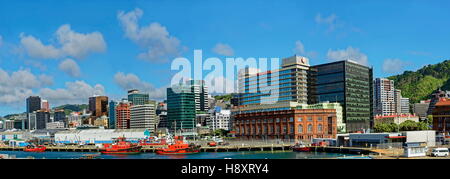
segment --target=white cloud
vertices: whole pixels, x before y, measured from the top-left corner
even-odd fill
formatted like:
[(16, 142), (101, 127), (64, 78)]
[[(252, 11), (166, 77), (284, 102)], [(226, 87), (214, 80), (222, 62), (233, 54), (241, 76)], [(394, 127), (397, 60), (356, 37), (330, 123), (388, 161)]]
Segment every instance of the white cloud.
[(29, 96), (33, 94), (33, 90), (52, 85), (53, 83), (53, 78), (50, 76), (44, 74), (37, 76), (33, 74), (28, 70), (20, 70), (9, 73), (0, 68), (0, 105), (23, 106), (25, 99)]
[(234, 55), (234, 51), (228, 44), (218, 43), (213, 49), (214, 52), (220, 55), (228, 56), (232, 56)]
[(106, 51), (106, 44), (101, 33), (99, 32), (94, 32), (85, 34), (76, 32), (71, 29), (70, 25), (66, 24), (59, 27), (55, 34), (56, 39), (58, 43), (54, 44), (44, 45), (40, 39), (38, 39), (31, 35), (26, 35), (23, 33), (21, 33), (20, 38), (20, 43), (24, 50), (30, 57), (44, 59), (54, 59), (66, 57), (70, 56), (77, 59), (82, 59), (92, 53), (98, 53)]
[(303, 43), (300, 41), (296, 41), (295, 46), (294, 50), (293, 48), (294, 53), (301, 55), (305, 54), (305, 51)]
[(304, 47), (304, 44), (299, 40), (298, 39), (295, 43), (295, 47), (294, 47), (293, 51), (296, 55), (309, 57), (311, 58), (315, 58), (317, 55), (317, 53), (313, 51), (311, 51), (307, 52)]
[(322, 16), (320, 13), (316, 15), (315, 19), (316, 23), (320, 24), (324, 24), (328, 26), (328, 31), (332, 31), (335, 30), (338, 25), (337, 22), (337, 16), (334, 14), (329, 15), (331, 16), (326, 17), (322, 17)]
[(139, 27), (138, 20), (142, 17), (143, 13), (142, 9), (136, 8), (135, 10), (125, 13), (124, 11), (120, 11), (117, 16), (118, 19), (122, 27), (125, 32), (125, 36), (146, 50), (146, 52), (140, 53), (138, 56), (138, 58), (151, 61), (166, 61), (171, 58), (179, 56), (183, 48), (180, 45), (180, 41), (175, 37), (170, 35), (166, 28), (160, 24), (156, 22), (151, 23), (147, 26)]
[(24, 35), (23, 32), (20, 36), (20, 41), (22, 46), (30, 57), (44, 59), (50, 59), (59, 58), (62, 56), (61, 51), (56, 48), (52, 45), (45, 45), (38, 39), (30, 35)]
[(70, 25), (66, 24), (60, 27), (56, 32), (57, 38), (59, 42), (62, 46), (61, 50), (68, 56), (71, 56), (78, 59), (82, 59), (86, 57), (89, 53), (104, 52), (106, 49), (106, 44), (101, 33), (99, 32), (94, 32), (85, 34), (76, 32), (71, 29)]
[(70, 59), (67, 59), (65, 60), (59, 64), (59, 69), (71, 76), (74, 77), (79, 77), (81, 73), (78, 65), (74, 60)]
[(39, 96), (46, 99), (54, 105), (70, 104), (74, 104), (87, 103), (89, 97), (96, 95), (105, 95), (105, 89), (102, 85), (98, 84), (92, 86), (83, 81), (77, 81), (73, 82), (66, 82), (65, 84), (66, 88), (62, 88), (54, 89), (44, 88), (39, 91)]
[(410, 63), (406, 62), (405, 62), (399, 59), (385, 59), (383, 63), (383, 67), (382, 68), (384, 72), (389, 73), (400, 73), (404, 70), (402, 69)]
[(367, 65), (368, 63), (368, 58), (365, 54), (360, 52), (359, 49), (350, 47), (346, 48), (348, 49), (340, 50), (336, 50), (334, 51), (330, 49), (327, 54), (328, 59), (334, 61), (351, 60), (356, 62), (362, 65)]
[(164, 99), (166, 96), (166, 88), (162, 87), (163, 88), (156, 88), (151, 84), (147, 82), (142, 81), (139, 77), (134, 74), (130, 73), (126, 74), (122, 72), (117, 72), (114, 77), (114, 80), (116, 84), (124, 90), (126, 91), (132, 89), (137, 89), (141, 91), (142, 92), (149, 93), (149, 97), (153, 99), (158, 99), (156, 100)]

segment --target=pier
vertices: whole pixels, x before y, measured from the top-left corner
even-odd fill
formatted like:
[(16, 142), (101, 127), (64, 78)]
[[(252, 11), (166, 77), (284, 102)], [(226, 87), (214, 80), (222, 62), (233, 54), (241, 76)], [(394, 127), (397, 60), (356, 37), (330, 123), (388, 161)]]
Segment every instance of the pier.
[[(290, 144), (268, 144), (266, 145), (231, 145), (208, 147), (210, 146), (202, 146), (200, 150), (203, 152), (228, 152), (251, 151), (292, 151)], [(378, 151), (367, 148), (345, 147), (318, 146), (317, 146), (311, 146), (311, 152), (324, 152), (335, 153), (358, 154), (377, 154)], [(101, 149), (95, 146), (46, 146), (46, 151), (55, 152), (100, 152)], [(163, 145), (161, 146), (143, 146), (141, 151), (145, 153), (151, 153), (155, 152), (157, 148), (167, 147)], [(1, 146), (0, 151), (23, 151), (24, 147), (19, 147)]]

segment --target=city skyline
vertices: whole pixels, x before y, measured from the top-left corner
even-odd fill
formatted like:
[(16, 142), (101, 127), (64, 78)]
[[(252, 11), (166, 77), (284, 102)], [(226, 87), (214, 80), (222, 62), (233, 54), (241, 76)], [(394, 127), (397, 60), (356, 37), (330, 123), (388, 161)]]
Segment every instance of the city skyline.
[(87, 104), (88, 98), (94, 94), (109, 96), (113, 99), (119, 99), (125, 96), (127, 90), (135, 88), (149, 93), (151, 99), (161, 100), (165, 98), (170, 79), (177, 71), (170, 70), (171, 61), (176, 57), (181, 56), (193, 60), (193, 49), (203, 49), (203, 59), (210, 57), (218, 57), (222, 60), (226, 57), (273, 57), (284, 58), (296, 54), (309, 57), (311, 66), (350, 58), (374, 69), (374, 78), (385, 77), (401, 73), (405, 70), (415, 70), (425, 65), (441, 62), (450, 55), (444, 44), (450, 40), (445, 30), (450, 24), (446, 19), (450, 14), (444, 8), (447, 1), (424, 2), (420, 1), (380, 1), (374, 2), (342, 1), (338, 2), (328, 1), (283, 1), (279, 2), (257, 1), (235, 1), (219, 2), (197, 1), (184, 2), (174, 1), (157, 2), (153, 1), (91, 1), (87, 2), (57, 1), (23, 1), (19, 2), (0, 2), (0, 19), (9, 19), (0, 22), (0, 89), (0, 116), (25, 111), (24, 104), (25, 98), (32, 95), (39, 95), (53, 106), (60, 104)]

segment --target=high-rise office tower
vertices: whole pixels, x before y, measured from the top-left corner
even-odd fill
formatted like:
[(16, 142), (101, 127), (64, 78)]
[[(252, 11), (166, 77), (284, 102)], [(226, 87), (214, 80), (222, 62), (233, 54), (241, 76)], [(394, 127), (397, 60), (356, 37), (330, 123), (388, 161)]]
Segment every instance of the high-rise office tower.
[(387, 79), (383, 78), (376, 78), (374, 81), (374, 115), (381, 115), (385, 116), (388, 115), (392, 115), (396, 113), (396, 107), (395, 94), (394, 81), (392, 80)]
[(256, 105), (266, 103), (287, 102), (291, 101), (306, 104), (308, 101), (307, 80), (307, 76), (309, 68), (309, 61), (306, 57), (294, 56), (288, 58), (282, 59), (281, 69), (273, 70), (264, 72), (260, 72), (257, 69), (247, 68), (241, 70), (238, 77), (239, 83), (239, 95), (235, 95), (240, 99), (234, 101), (239, 103), (239, 105)]
[(308, 84), (310, 88), (308, 93), (310, 94), (309, 101), (312, 104), (320, 102), (339, 102), (343, 108), (343, 117), (346, 124), (347, 132), (352, 132), (366, 130), (372, 128), (373, 124), (373, 72), (372, 68), (359, 64), (350, 60), (344, 60), (346, 61), (341, 61), (324, 64), (313, 66), (310, 69)]
[(115, 129), (116, 123), (116, 112), (115, 107), (116, 109), (117, 102), (116, 102), (112, 100), (109, 103), (109, 115), (108, 128), (111, 129)]
[[(108, 116), (108, 107), (107, 109), (108, 101), (108, 97), (106, 96), (94, 96), (89, 98), (89, 110), (91, 113), (92, 122), (96, 119), (104, 115), (107, 116)], [(89, 124), (94, 124), (92, 123), (91, 123)]]
[(139, 90), (135, 89), (128, 91), (128, 101), (133, 105), (141, 105), (148, 104), (149, 102), (149, 94), (139, 93)]
[[(28, 114), (41, 109), (41, 98), (38, 96), (31, 96), (26, 99), (26, 105), (27, 119), (29, 118), (29, 116)], [(29, 129), (29, 120), (22, 120), (22, 129)]]
[(129, 129), (130, 127), (130, 120), (131, 118), (130, 113), (130, 109), (131, 103), (125, 100), (124, 100), (117, 105), (115, 111), (116, 109), (116, 115), (115, 120), (116, 118), (116, 124), (115, 128), (118, 129)]
[(50, 112), (46, 110), (39, 110), (37, 111), (36, 112), (36, 129), (44, 129), (46, 128), (46, 124), (50, 122), (51, 122), (50, 116)]
[(156, 126), (155, 127), (156, 121), (156, 102), (154, 101), (150, 101), (149, 104), (139, 105), (132, 105), (130, 108), (130, 127), (131, 129), (142, 128), (149, 129), (150, 131), (154, 131)]
[(180, 84), (178, 85), (174, 85), (170, 88), (167, 88), (167, 127), (170, 129), (191, 129), (195, 128), (196, 110), (195, 96), (190, 85)]
[(209, 110), (208, 101), (208, 88), (203, 80), (189, 80), (188, 82), (187, 80), (187, 85), (191, 86), (192, 90), (192, 91), (194, 94), (195, 106), (195, 110), (198, 111), (207, 111)]

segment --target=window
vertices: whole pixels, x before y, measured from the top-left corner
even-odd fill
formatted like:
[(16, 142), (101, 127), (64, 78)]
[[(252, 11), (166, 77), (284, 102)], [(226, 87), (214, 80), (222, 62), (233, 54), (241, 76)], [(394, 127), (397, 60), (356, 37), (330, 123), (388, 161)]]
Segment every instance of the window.
[(289, 127), (290, 129), (290, 134), (293, 134), (294, 132), (294, 125), (292, 124), (291, 123)]
[(318, 132), (321, 133), (323, 129), (323, 128), (322, 124), (319, 124), (317, 128)]
[(310, 115), (308, 118), (308, 121), (312, 121), (312, 117)]
[(308, 133), (311, 133), (312, 131), (312, 125), (310, 123), (308, 126)]
[(302, 117), (300, 117), (296, 120), (299, 122), (302, 122)]
[(289, 122), (293, 122), (294, 121), (293, 117), (290, 117)]
[(322, 117), (320, 115), (317, 119), (317, 121), (322, 121)]
[(303, 127), (300, 123), (300, 125), (298, 125), (298, 133), (301, 133), (299, 134), (303, 133)]

